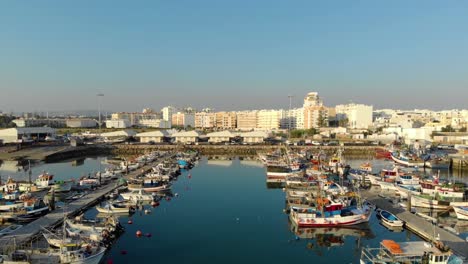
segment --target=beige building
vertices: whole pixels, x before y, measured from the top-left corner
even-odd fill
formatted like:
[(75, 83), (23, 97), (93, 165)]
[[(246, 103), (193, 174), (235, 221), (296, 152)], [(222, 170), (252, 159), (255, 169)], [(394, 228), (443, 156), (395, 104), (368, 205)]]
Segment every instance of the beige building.
[(323, 103), (319, 97), (317, 92), (310, 92), (305, 97), (303, 106), (304, 110), (304, 129), (317, 128), (327, 125), (328, 116), (328, 112), (327, 108), (323, 106)]
[(97, 126), (98, 124), (99, 123), (95, 121), (97, 120), (91, 119), (78, 118), (76, 119), (67, 119), (66, 122), (66, 126), (72, 128), (92, 128)]
[(195, 115), (192, 113), (180, 112), (178, 112), (172, 115), (172, 126), (184, 127), (185, 128), (190, 126), (191, 127), (195, 127)]
[(141, 143), (147, 143), (151, 142), (158, 143), (164, 142), (165, 140), (169, 135), (166, 131), (162, 130), (156, 130), (158, 131), (153, 131), (135, 134), (137, 135), (135, 137), (139, 138)]
[(257, 112), (257, 128), (267, 130), (275, 130), (280, 129), (281, 125), (281, 121), (285, 116), (284, 110), (261, 110)]
[(215, 113), (209, 112), (199, 112), (195, 113), (195, 128), (199, 128), (204, 129), (214, 128), (216, 124), (216, 117)]
[(231, 132), (227, 130), (223, 131), (216, 132), (210, 133), (209, 132), (206, 136), (209, 138), (208, 142), (213, 143), (217, 143), (228, 142), (232, 139), (236, 137), (236, 135)]
[(259, 112), (255, 110), (253, 111), (243, 111), (237, 112), (237, 129), (242, 130), (252, 130), (256, 128), (257, 126), (257, 112)]
[(180, 131), (182, 132), (178, 132), (171, 135), (172, 138), (174, 138), (174, 142), (179, 143), (188, 144), (197, 143), (201, 134), (199, 132), (195, 131)]
[(111, 120), (128, 120), (130, 126), (145, 126), (144, 123), (149, 123), (153, 122), (150, 120), (158, 120), (162, 119), (162, 114), (157, 112), (152, 111), (152, 110), (147, 108), (147, 109), (142, 110), (145, 111), (140, 113), (134, 112), (123, 112), (113, 113), (111, 116)]
[(236, 112), (216, 112), (215, 114), (216, 128), (224, 130), (229, 129), (235, 129), (237, 125), (237, 117)]

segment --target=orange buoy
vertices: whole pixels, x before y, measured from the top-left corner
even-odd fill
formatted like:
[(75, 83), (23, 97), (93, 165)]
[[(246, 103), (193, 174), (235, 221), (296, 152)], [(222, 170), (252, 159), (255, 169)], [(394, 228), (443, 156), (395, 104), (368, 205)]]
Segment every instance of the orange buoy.
[(127, 223), (130, 224), (134, 223), (133, 222), (130, 218)]
[(142, 233), (139, 229), (136, 233), (137, 238), (138, 237), (141, 237), (142, 235)]
[(108, 259), (107, 264), (113, 264), (113, 260), (112, 259)]

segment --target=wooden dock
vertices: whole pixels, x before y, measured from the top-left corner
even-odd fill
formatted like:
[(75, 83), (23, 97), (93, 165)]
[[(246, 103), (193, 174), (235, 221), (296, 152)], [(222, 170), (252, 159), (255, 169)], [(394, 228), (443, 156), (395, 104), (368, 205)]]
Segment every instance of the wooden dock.
[[(63, 222), (64, 216), (68, 217), (77, 215), (98, 203), (103, 197), (119, 187), (118, 180), (112, 180), (106, 185), (101, 186), (95, 191), (90, 192), (80, 199), (66, 204), (65, 208), (58, 208), (44, 216), (26, 225), (7, 236), (0, 239), (0, 252), (4, 252), (11, 246), (13, 241), (18, 245), (26, 243), (36, 236), (40, 235), (42, 228), (52, 228), (58, 226)], [(169, 155), (159, 158), (158, 160), (146, 165), (143, 167), (127, 174), (123, 178), (130, 179), (139, 176), (151, 170), (153, 166), (163, 160), (171, 156)]]
[(436, 242), (439, 241), (446, 245), (458, 256), (464, 258), (465, 261), (468, 260), (468, 241), (464, 240), (456, 235), (448, 231), (433, 224), (429, 221), (394, 204), (388, 199), (378, 196), (378, 193), (373, 190), (362, 193), (367, 200), (376, 205), (376, 207), (389, 211), (405, 222), (405, 227), (417, 235), (428, 241)]

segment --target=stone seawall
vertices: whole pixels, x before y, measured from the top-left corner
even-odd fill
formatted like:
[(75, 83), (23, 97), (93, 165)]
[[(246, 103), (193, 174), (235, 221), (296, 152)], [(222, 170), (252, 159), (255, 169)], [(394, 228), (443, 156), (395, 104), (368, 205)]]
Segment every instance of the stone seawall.
[[(259, 153), (265, 153), (276, 150), (282, 146), (274, 145), (135, 145), (120, 144), (116, 145), (113, 145), (113, 153), (119, 155), (137, 155), (159, 150), (166, 151), (174, 150), (175, 151), (185, 151), (190, 149), (198, 151), (203, 155), (255, 155)], [(344, 155), (364, 155), (362, 156), (374, 155), (377, 147), (373, 146), (347, 146), (342, 147)], [(337, 146), (291, 146), (292, 151), (306, 149), (315, 152), (322, 151), (329, 155), (334, 153), (341, 147)]]

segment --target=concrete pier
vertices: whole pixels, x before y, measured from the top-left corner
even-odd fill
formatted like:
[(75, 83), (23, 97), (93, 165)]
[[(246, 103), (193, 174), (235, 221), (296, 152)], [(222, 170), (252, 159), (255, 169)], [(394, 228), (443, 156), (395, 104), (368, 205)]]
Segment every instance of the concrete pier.
[[(26, 243), (36, 236), (41, 234), (42, 228), (52, 228), (60, 225), (63, 221), (64, 217), (71, 217), (79, 214), (98, 203), (105, 196), (119, 187), (117, 180), (113, 180), (106, 185), (101, 186), (97, 190), (90, 192), (80, 199), (66, 204), (65, 208), (59, 208), (36, 220), (23, 226), (22, 228), (16, 230), (11, 234), (0, 239), (0, 252), (6, 252), (10, 246), (12, 246), (14, 241), (16, 245), (20, 245)], [(131, 172), (123, 177), (127, 179), (133, 178), (141, 175), (151, 170), (153, 166), (160, 162), (161, 160), (166, 159), (173, 155), (167, 154), (166, 156), (159, 159), (158, 160), (132, 172)]]
[(362, 193), (367, 200), (376, 205), (376, 207), (389, 211), (400, 219), (405, 222), (405, 227), (422, 238), (428, 241), (435, 242), (439, 241), (446, 245), (457, 255), (468, 261), (468, 242), (454, 234), (449, 232), (414, 214), (394, 204), (389, 201), (390, 198), (386, 199), (379, 196), (380, 188), (372, 187), (372, 189)]

